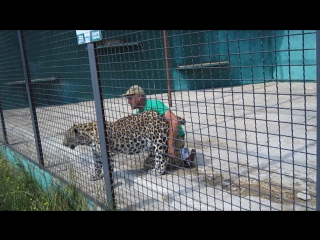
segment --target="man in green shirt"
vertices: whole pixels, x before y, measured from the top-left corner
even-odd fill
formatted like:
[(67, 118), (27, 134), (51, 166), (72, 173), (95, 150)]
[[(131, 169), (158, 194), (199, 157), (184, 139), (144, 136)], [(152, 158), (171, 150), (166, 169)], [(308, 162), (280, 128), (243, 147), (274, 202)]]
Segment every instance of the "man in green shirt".
[[(168, 143), (169, 147), (168, 149), (168, 153), (171, 158), (174, 165), (187, 167), (191, 167), (195, 157), (196, 153), (195, 149), (191, 149), (191, 154), (188, 156), (181, 156), (181, 152), (184, 148), (185, 142), (185, 133), (180, 125), (176, 116), (164, 103), (158, 100), (154, 99), (147, 99), (143, 89), (137, 85), (132, 85), (128, 90), (123, 96), (126, 96), (129, 104), (130, 104), (132, 109), (137, 109), (137, 113), (144, 111), (151, 110), (155, 111), (159, 113), (159, 115), (164, 116), (167, 121), (169, 125), (169, 138)], [(152, 158), (152, 154), (150, 154), (147, 159), (146, 162)], [(183, 162), (180, 160), (183, 159)]]

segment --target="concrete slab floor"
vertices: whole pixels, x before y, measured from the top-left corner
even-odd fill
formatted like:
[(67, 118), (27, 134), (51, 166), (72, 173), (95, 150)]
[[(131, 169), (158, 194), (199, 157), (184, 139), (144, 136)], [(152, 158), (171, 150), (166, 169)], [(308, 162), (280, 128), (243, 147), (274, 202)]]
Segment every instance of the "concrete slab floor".
[[(162, 176), (155, 177), (147, 174), (143, 169), (143, 163), (146, 153), (133, 156), (119, 155), (116, 158), (114, 174), (115, 192), (118, 210), (315, 210), (316, 194), (316, 144), (317, 118), (316, 83), (267, 82), (259, 84), (230, 87), (219, 89), (204, 89), (176, 92), (172, 93), (173, 105), (172, 109), (177, 115), (186, 119), (186, 144), (189, 149), (193, 148), (197, 150), (196, 167), (189, 169), (175, 169)], [(71, 177), (80, 189), (102, 202), (106, 202), (105, 184), (104, 180), (93, 182), (88, 180), (94, 169), (90, 149), (85, 147), (79, 148), (73, 151), (62, 146), (63, 133), (75, 122), (87, 122), (96, 120), (94, 103), (90, 101), (73, 104), (36, 108), (46, 168), (68, 181)], [(28, 156), (37, 163), (37, 158), (29, 109), (4, 110), (4, 115), (9, 141), (16, 150)], [(128, 105), (124, 97), (104, 100), (105, 112), (108, 121), (114, 121), (133, 112)], [(161, 99), (168, 105), (168, 94), (158, 94), (147, 97)], [(301, 198), (301, 192), (306, 199)], [(0, 135), (2, 141), (4, 135)]]

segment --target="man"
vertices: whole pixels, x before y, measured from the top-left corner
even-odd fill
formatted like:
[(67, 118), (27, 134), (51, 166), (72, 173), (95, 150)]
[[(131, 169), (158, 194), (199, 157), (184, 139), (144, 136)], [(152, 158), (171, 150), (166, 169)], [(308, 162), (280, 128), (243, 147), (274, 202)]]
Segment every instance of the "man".
[[(127, 97), (128, 102), (132, 109), (137, 109), (137, 113), (144, 111), (151, 110), (155, 111), (166, 119), (169, 125), (168, 155), (170, 156), (174, 165), (187, 167), (188, 168), (192, 167), (192, 163), (194, 160), (196, 153), (195, 149), (192, 149), (190, 156), (187, 150), (187, 157), (185, 152), (183, 152), (185, 143), (185, 134), (181, 126), (178, 122), (178, 120), (174, 113), (162, 102), (158, 100), (154, 99), (151, 100), (147, 99), (143, 89), (137, 85), (133, 85), (128, 89), (126, 93), (122, 95)], [(150, 153), (148, 157), (145, 162), (145, 163), (153, 159)], [(183, 159), (183, 164), (181, 160), (181, 159)]]

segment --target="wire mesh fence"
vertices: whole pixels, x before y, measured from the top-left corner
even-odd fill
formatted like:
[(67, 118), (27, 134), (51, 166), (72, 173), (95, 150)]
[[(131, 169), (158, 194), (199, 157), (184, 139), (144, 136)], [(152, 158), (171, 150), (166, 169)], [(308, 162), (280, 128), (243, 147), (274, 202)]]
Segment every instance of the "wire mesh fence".
[[(76, 31), (56, 30), (33, 30), (13, 31), (0, 31), (0, 110), (1, 122), (0, 141), (3, 145), (24, 156), (54, 176), (68, 182), (72, 179), (83, 193), (100, 205), (113, 204), (118, 210), (317, 210), (316, 201), (319, 194), (316, 190), (317, 163), (317, 124), (316, 41), (316, 31), (306, 30), (200, 30), (101, 30), (102, 40), (85, 44), (77, 44)], [(149, 122), (154, 126), (145, 128), (145, 122), (133, 121), (117, 125), (118, 120), (142, 110), (154, 109), (160, 106), (157, 110), (164, 118), (170, 110), (174, 115), (185, 120), (176, 132), (169, 129), (173, 121), (168, 123), (169, 140), (161, 145), (155, 135), (147, 140), (146, 128), (156, 134), (160, 132), (160, 123), (153, 120)], [(154, 174), (153, 168), (159, 169), (156, 161), (160, 146), (172, 147), (171, 134), (186, 144), (174, 145), (176, 158), (169, 158), (163, 174)], [(80, 139), (91, 143), (73, 148), (62, 145), (68, 129)], [(138, 92), (134, 95), (123, 96), (134, 85), (140, 86), (144, 93)], [(117, 142), (124, 153), (111, 152), (113, 141)], [(138, 152), (137, 143), (152, 148)], [(104, 173), (92, 181), (92, 175), (97, 174), (97, 166)], [(100, 137), (100, 151), (91, 141)], [(92, 121), (99, 130), (92, 128)], [(181, 149), (188, 149), (186, 156)], [(164, 157), (172, 153), (166, 152)]]

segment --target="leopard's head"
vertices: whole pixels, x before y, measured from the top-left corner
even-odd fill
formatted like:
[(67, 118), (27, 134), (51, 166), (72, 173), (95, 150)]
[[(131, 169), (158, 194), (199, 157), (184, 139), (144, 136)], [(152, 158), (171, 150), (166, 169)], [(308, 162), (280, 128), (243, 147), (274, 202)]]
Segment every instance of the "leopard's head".
[(81, 145), (90, 145), (93, 141), (91, 137), (87, 135), (85, 131), (84, 131), (76, 124), (75, 124), (70, 128), (68, 129), (64, 136), (63, 143), (64, 146), (69, 147), (74, 150), (76, 146)]

